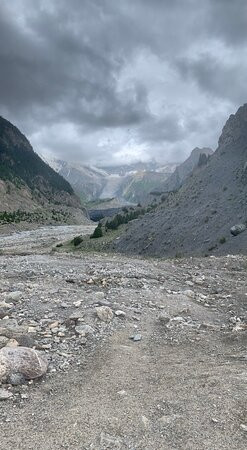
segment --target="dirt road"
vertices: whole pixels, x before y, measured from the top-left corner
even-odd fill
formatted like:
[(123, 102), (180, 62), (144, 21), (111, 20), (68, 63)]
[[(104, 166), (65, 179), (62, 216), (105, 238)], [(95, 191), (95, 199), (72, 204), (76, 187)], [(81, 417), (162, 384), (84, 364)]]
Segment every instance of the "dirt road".
[[(2, 237), (0, 246), (7, 254), (0, 256), (0, 300), (14, 299), (8, 311), (8, 318), (16, 321), (17, 326), (28, 326), (26, 342), (45, 352), (50, 361), (49, 370), (44, 379), (22, 386), (6, 386), (13, 395), (9, 400), (0, 402), (0, 449), (20, 449), (55, 450), (59, 449), (102, 450), (106, 449), (157, 450), (184, 449), (198, 450), (245, 449), (247, 445), (247, 410), (246, 343), (247, 331), (246, 298), (247, 288), (246, 281), (247, 259), (242, 257), (166, 260), (148, 260), (128, 258), (117, 255), (74, 255), (50, 253), (50, 245), (62, 238), (61, 230), (54, 228), (29, 233), (28, 243), (29, 254), (25, 254), (25, 236), (20, 233), (18, 239)], [(100, 321), (95, 311), (102, 305), (111, 309), (113, 316), (109, 322)], [(78, 326), (89, 325), (92, 329), (85, 337), (75, 331)], [(71, 228), (63, 235), (70, 236), (76, 231)]]

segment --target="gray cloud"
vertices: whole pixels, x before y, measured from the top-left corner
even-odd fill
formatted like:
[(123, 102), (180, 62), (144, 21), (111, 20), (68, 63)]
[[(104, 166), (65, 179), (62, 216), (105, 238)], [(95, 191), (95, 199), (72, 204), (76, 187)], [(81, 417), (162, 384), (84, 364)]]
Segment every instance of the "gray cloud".
[(36, 0), (0, 0), (0, 113), (20, 127), (29, 138), (38, 152), (88, 163), (120, 162), (140, 158), (146, 159), (155, 157), (164, 160), (183, 159), (193, 147), (203, 145), (215, 147), (222, 126), (230, 113), (246, 101), (245, 86), (247, 63), (247, 33), (246, 29), (247, 9), (245, 0), (216, 0), (195, 1), (141, 0), (118, 2), (114, 0)]

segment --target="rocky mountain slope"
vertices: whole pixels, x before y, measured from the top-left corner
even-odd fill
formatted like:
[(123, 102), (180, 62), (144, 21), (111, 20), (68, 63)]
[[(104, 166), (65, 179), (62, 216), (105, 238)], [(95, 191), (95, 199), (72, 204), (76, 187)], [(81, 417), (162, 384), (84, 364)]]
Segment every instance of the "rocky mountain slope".
[(107, 174), (104, 170), (91, 166), (87, 166), (79, 164), (75, 164), (64, 161), (59, 159), (54, 159), (42, 157), (54, 170), (68, 181), (75, 191), (84, 201), (88, 201), (93, 200), (99, 198), (106, 183)]
[(102, 168), (81, 165), (70, 163), (60, 160), (44, 158), (48, 164), (68, 181), (72, 186), (75, 191), (83, 200), (88, 201), (94, 200), (99, 198), (103, 199), (110, 198), (117, 198), (121, 201), (136, 203), (142, 202), (146, 197), (150, 191), (156, 188), (169, 177), (176, 167), (176, 164), (172, 163), (161, 166), (155, 162), (145, 163), (138, 163), (126, 165), (114, 166), (110, 166)]
[(205, 255), (247, 252), (247, 230), (234, 237), (230, 232), (231, 227), (241, 222), (244, 231), (247, 218), (246, 202), (247, 198), (247, 104), (239, 108), (235, 115), (231, 115), (223, 129), (216, 152), (210, 157), (206, 165), (197, 168), (178, 191), (169, 194), (155, 211), (145, 215), (142, 219), (132, 222), (127, 231), (114, 245), (115, 250), (122, 252), (161, 256), (201, 254)]
[(40, 215), (40, 219), (49, 220), (56, 217), (56, 221), (73, 220), (81, 220), (85, 219), (85, 213), (80, 202), (69, 183), (44, 162), (33, 150), (29, 142), (23, 134), (13, 125), (0, 116), (0, 212), (5, 212), (5, 218), (13, 217), (13, 213), (17, 211), (19, 219), (23, 218), (20, 211), (28, 214), (25, 216), (30, 218), (32, 214), (36, 213), (36, 220)]
[(212, 149), (208, 148), (201, 148), (195, 147), (192, 151), (189, 157), (181, 164), (177, 166), (175, 170), (164, 183), (161, 184), (160, 189), (162, 191), (171, 191), (179, 189), (188, 177), (192, 172), (200, 163), (200, 161), (207, 161), (207, 158), (202, 158), (202, 155), (205, 155), (207, 157), (213, 154)]

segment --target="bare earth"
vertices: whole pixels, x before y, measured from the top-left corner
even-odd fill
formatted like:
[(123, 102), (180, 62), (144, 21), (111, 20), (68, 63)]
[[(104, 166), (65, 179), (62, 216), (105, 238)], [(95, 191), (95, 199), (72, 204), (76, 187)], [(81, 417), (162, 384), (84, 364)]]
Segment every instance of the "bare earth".
[[(1, 450), (17, 449), (54, 450), (60, 449), (101, 450), (105, 449), (158, 450), (185, 449), (198, 450), (247, 449), (247, 374), (246, 369), (247, 315), (246, 311), (247, 291), (247, 258), (240, 256), (162, 260), (131, 258), (118, 255), (76, 254), (57, 254), (50, 251), (55, 242), (91, 231), (90, 227), (54, 227), (0, 237), (0, 301), (4, 301), (15, 290), (20, 294), (9, 309), (8, 318), (16, 319), (19, 325), (29, 327), (28, 336), (36, 347), (44, 351), (50, 361), (49, 371), (43, 379), (23, 386), (7, 386), (13, 397), (0, 403)], [(106, 324), (95, 315), (96, 307), (103, 304), (110, 307), (114, 313), (113, 319)], [(89, 324), (93, 330), (87, 337), (82, 338), (75, 330), (77, 324)], [(140, 334), (141, 341), (133, 341), (129, 337)], [(114, 315), (117, 310), (123, 311), (125, 315)]]

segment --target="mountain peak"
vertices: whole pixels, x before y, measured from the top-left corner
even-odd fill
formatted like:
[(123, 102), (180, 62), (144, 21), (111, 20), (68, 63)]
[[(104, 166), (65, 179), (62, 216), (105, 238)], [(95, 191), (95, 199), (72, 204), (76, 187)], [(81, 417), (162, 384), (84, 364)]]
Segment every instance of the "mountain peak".
[(12, 124), (12, 123), (0, 116), (0, 142), (4, 143), (5, 146), (10, 147), (20, 146), (24, 146), (26, 150), (28, 150), (32, 151), (32, 148), (27, 138), (21, 133), (19, 129)]
[(219, 148), (224, 147), (224, 148), (239, 142), (241, 143), (247, 140), (247, 103), (239, 108), (235, 114), (231, 114), (224, 127), (223, 128), (222, 133), (219, 139)]

